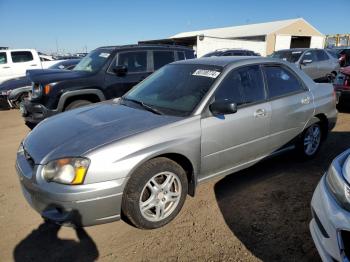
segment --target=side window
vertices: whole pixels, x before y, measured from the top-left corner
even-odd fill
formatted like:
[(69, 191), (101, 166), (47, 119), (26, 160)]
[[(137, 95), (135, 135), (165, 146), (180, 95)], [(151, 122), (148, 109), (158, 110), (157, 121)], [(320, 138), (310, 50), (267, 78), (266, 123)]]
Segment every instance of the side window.
[(232, 53), (230, 52), (226, 52), (221, 56), (232, 56)]
[(302, 60), (310, 60), (314, 62), (318, 61), (318, 57), (317, 59), (316, 55), (314, 51), (307, 51), (304, 55)]
[(146, 72), (147, 70), (147, 52), (145, 51), (137, 51), (135, 52), (125, 52), (119, 53), (118, 58), (118, 65), (123, 65), (127, 67), (128, 73), (141, 72)]
[(177, 51), (177, 54), (178, 60), (185, 60), (185, 55), (183, 51)]
[(292, 73), (285, 69), (279, 66), (266, 66), (264, 69), (266, 77), (268, 87), (269, 91), (269, 97), (272, 98), (282, 96), (291, 93), (303, 90), (303, 88), (300, 82), (299, 81)]
[(262, 74), (259, 66), (257, 65), (253, 65), (255, 66), (249, 66), (241, 68), (237, 70), (238, 74), (239, 74), (241, 87), (244, 99), (245, 104), (253, 103), (265, 100), (266, 95), (264, 85)]
[(7, 62), (7, 57), (5, 52), (0, 52), (0, 64), (6, 64)]
[(27, 51), (13, 51), (15, 52), (11, 52), (11, 55), (13, 63), (17, 63), (24, 62), (32, 61), (33, 60), (33, 56), (31, 52)]
[(328, 55), (323, 51), (321, 50), (317, 50), (316, 53), (317, 57), (319, 61), (324, 61), (329, 59)]
[(227, 75), (218, 88), (215, 93), (215, 100), (218, 101), (223, 101), (228, 100), (234, 102), (238, 105), (240, 105), (244, 103), (243, 97), (242, 94), (240, 82), (240, 78), (239, 74), (235, 71), (232, 71)]
[(168, 64), (174, 61), (175, 60), (174, 56), (174, 52), (172, 51), (153, 51), (154, 71), (155, 70), (156, 70), (167, 64)]

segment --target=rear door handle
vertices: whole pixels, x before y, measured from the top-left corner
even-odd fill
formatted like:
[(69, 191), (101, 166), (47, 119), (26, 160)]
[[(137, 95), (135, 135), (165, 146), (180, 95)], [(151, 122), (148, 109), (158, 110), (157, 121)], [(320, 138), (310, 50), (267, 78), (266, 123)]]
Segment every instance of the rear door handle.
[(264, 117), (268, 114), (266, 114), (266, 110), (264, 109), (257, 109), (254, 113), (254, 117), (257, 118)]
[(37, 64), (31, 64), (33, 65), (29, 65), (32, 66), (37, 66)]
[(7, 69), (11, 67), (9, 66), (4, 66), (3, 69)]
[(302, 97), (301, 103), (304, 104), (309, 104), (310, 102), (310, 97), (304, 97), (303, 99)]

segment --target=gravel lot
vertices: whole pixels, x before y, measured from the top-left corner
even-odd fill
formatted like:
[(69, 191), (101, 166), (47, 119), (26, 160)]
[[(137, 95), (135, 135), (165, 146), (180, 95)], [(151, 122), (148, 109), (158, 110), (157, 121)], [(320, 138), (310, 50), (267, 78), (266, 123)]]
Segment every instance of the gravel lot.
[(337, 125), (322, 148), (317, 158), (308, 162), (300, 162), (290, 153), (263, 162), (251, 168), (231, 176), (214, 180), (199, 186), (196, 198), (188, 197), (184, 207), (177, 218), (170, 224), (160, 229), (149, 231), (136, 229), (123, 222), (119, 222), (82, 229), (77, 231), (73, 229), (44, 224), (39, 215), (29, 207), (22, 195), (14, 166), (17, 147), (29, 130), (25, 127), (18, 111), (0, 111), (0, 237), (0, 261), (92, 261), (96, 260), (107, 261), (151, 261), (155, 260), (170, 261), (284, 261), (320, 261), (309, 234), (308, 225), (311, 218), (310, 211), (310, 202), (314, 188), (334, 157), (346, 149), (350, 147), (350, 113), (340, 113)]

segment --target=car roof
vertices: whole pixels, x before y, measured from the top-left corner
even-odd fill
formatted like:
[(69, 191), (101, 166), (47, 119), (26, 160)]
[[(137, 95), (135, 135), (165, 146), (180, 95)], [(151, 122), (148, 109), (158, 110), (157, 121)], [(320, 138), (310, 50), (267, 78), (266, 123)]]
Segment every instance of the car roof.
[(279, 59), (273, 58), (268, 58), (256, 56), (221, 56), (215, 57), (205, 57), (194, 59), (183, 60), (172, 63), (173, 64), (193, 64), (208, 65), (224, 67), (237, 63), (242, 63), (246, 62), (249, 63), (253, 62), (262, 63), (273, 63), (286, 64), (285, 62)]
[(128, 49), (142, 49), (153, 48), (157, 49), (161, 48), (168, 49), (181, 49), (185, 50), (194, 51), (193, 49), (188, 47), (177, 45), (173, 45), (155, 44), (136, 44), (132, 45), (128, 45), (112, 46), (103, 46), (96, 49), (107, 49), (111, 50)]

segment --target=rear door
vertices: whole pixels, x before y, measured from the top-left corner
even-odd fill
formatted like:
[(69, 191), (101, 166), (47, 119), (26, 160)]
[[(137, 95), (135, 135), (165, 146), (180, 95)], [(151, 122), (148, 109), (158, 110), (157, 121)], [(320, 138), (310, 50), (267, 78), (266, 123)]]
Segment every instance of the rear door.
[(335, 70), (334, 65), (332, 62), (332, 61), (326, 53), (325, 51), (321, 50), (316, 50), (316, 54), (318, 58), (318, 68), (321, 75), (321, 77), (325, 77)]
[[(152, 71), (150, 60), (151, 55), (150, 51), (144, 50), (136, 50), (134, 51), (122, 51), (117, 53), (111, 63), (107, 71), (105, 78), (105, 86), (108, 97), (106, 98), (118, 97), (122, 96), (134, 86), (140, 82), (153, 72)], [(114, 71), (115, 67), (120, 65), (126, 66), (127, 70), (126, 74), (122, 76), (118, 76)]]
[(271, 108), (272, 112), (271, 117), (270, 136), (270, 147), (272, 152), (281, 148), (300, 134), (303, 130), (308, 120), (312, 117), (314, 108), (313, 101), (313, 97), (311, 93), (293, 71), (285, 66), (281, 65), (266, 65), (264, 68), (264, 73), (268, 89), (269, 98), (271, 103)]
[(212, 116), (204, 117), (201, 121), (202, 134), (201, 139), (201, 178), (203, 179), (209, 176), (231, 171), (264, 156), (268, 153), (268, 146), (269, 128), (271, 113), (271, 108), (270, 104), (266, 99), (266, 93), (263, 78), (259, 65), (253, 65), (235, 69), (230, 72), (222, 81), (215, 93), (213, 99), (215, 101), (229, 100), (235, 102), (238, 106), (237, 113), (219, 116)]
[(175, 61), (175, 52), (172, 50), (154, 50), (153, 49), (152, 54), (153, 70), (155, 71), (167, 64), (171, 63)]

